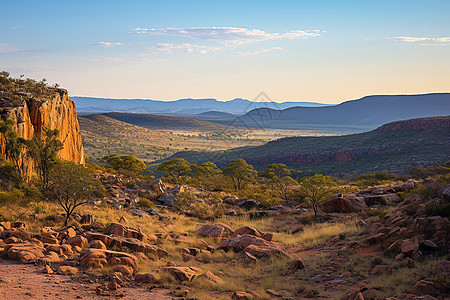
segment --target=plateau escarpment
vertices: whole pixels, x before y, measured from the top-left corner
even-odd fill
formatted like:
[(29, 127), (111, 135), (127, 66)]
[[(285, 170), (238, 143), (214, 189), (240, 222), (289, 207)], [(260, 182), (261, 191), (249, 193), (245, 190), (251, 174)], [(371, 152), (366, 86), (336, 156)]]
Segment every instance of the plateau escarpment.
[[(450, 159), (450, 116), (442, 117), (424, 118), (393, 122), (384, 125), (375, 130), (364, 133), (339, 136), (317, 137), (289, 137), (270, 142), (262, 146), (234, 149), (223, 152), (211, 152), (206, 157), (222, 167), (235, 158), (242, 158), (259, 169), (270, 163), (282, 163), (307, 173), (310, 169), (314, 171), (336, 176), (343, 176), (348, 173), (357, 174), (380, 172), (387, 169), (392, 172), (405, 173), (413, 166), (417, 165), (430, 166)], [(184, 158), (193, 163), (200, 163), (205, 159), (206, 155), (193, 152), (184, 152), (174, 155)]]
[[(13, 129), (17, 132), (18, 136), (28, 139), (38, 136), (42, 137), (45, 129), (59, 129), (59, 134), (58, 138), (63, 144), (63, 148), (59, 151), (58, 156), (62, 159), (75, 162), (83, 165), (85, 160), (77, 115), (74, 102), (69, 98), (67, 90), (56, 88), (42, 87), (45, 91), (45, 95), (41, 97), (35, 93), (29, 92), (26, 88), (25, 84), (21, 85), (21, 80), (10, 79), (1, 83), (0, 96), (0, 121), (12, 120), (14, 122)], [(21, 162), (21, 166), (24, 172), (27, 176), (31, 175), (33, 162), (28, 158), (22, 155)], [(4, 136), (0, 134), (0, 153), (5, 154), (6, 141)]]

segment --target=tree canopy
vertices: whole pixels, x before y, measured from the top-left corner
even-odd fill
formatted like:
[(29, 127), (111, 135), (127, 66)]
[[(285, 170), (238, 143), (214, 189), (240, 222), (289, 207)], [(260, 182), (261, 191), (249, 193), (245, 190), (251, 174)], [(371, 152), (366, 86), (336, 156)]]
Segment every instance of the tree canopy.
[(49, 188), (46, 192), (47, 199), (57, 201), (66, 213), (65, 226), (67, 226), (68, 221), (76, 208), (86, 203), (90, 200), (96, 199), (104, 196), (105, 190), (101, 182), (93, 176), (93, 175), (88, 169), (81, 165), (76, 164), (72, 162), (66, 161), (59, 163), (51, 170), (49, 178), (50, 180)]
[(244, 188), (247, 184), (254, 181), (257, 174), (257, 171), (243, 159), (235, 159), (223, 170), (223, 174), (230, 177), (236, 190), (240, 190)]
[(157, 171), (161, 171), (165, 172), (165, 176), (176, 178), (187, 175), (192, 169), (192, 167), (190, 163), (184, 159), (182, 158), (175, 158), (168, 161), (163, 162), (158, 166)]
[(123, 174), (131, 173), (132, 175), (136, 175), (142, 173), (146, 168), (146, 164), (134, 156), (130, 155), (124, 155), (113, 154), (102, 157), (103, 162), (104, 161), (115, 170)]
[(330, 176), (326, 176), (319, 174), (309, 177), (304, 177), (299, 180), (300, 186), (299, 191), (301, 196), (305, 198), (308, 202), (309, 201), (313, 209), (315, 216), (317, 216), (319, 204), (324, 201), (331, 197), (333, 189), (336, 185)]

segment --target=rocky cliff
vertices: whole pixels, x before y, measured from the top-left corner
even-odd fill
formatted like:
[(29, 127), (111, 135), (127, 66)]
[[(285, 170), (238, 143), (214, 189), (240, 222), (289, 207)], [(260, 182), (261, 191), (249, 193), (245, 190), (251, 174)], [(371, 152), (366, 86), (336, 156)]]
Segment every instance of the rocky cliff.
[[(80, 164), (84, 164), (85, 160), (77, 115), (74, 102), (69, 98), (67, 90), (61, 89), (53, 89), (53, 93), (51, 97), (39, 99), (31, 97), (23, 101), (22, 105), (13, 107), (0, 107), (0, 120), (3, 121), (9, 119), (13, 120), (15, 124), (14, 128), (18, 135), (26, 139), (30, 139), (34, 136), (41, 136), (45, 129), (59, 129), (59, 138), (63, 143), (63, 148), (59, 151), (58, 156), (63, 159), (75, 162)], [(22, 168), (28, 176), (32, 173), (32, 162), (27, 158), (22, 158)], [(5, 151), (5, 141), (4, 137), (0, 135), (0, 150), (3, 155)]]

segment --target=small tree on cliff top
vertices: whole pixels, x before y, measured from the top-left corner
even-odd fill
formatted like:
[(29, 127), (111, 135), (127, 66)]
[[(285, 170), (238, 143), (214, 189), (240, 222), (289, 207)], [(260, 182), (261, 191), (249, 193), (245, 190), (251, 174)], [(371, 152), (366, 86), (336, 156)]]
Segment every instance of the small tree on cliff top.
[(66, 226), (71, 216), (76, 208), (84, 204), (88, 203), (88, 201), (103, 197), (105, 193), (105, 189), (99, 180), (93, 177), (93, 174), (88, 169), (81, 165), (76, 164), (72, 162), (65, 161), (55, 165), (53, 169), (51, 170), (49, 178), (49, 188), (47, 192), (47, 197), (50, 199), (58, 202), (65, 212), (66, 216), (64, 224)]

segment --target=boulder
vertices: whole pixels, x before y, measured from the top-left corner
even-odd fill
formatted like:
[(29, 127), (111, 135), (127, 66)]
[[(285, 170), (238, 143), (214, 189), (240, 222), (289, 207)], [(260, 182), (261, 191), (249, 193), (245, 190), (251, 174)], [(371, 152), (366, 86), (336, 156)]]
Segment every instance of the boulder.
[(332, 199), (320, 203), (319, 207), (326, 212), (340, 212), (344, 213), (357, 212), (363, 210), (367, 207), (363, 197), (357, 197), (347, 198), (340, 197)]
[(235, 300), (250, 300), (254, 299), (254, 296), (250, 293), (242, 291), (235, 291), (232, 295), (232, 299)]
[(220, 284), (224, 282), (221, 278), (209, 271), (206, 271), (206, 272), (202, 274), (197, 276), (195, 279), (196, 280), (202, 280), (210, 282), (216, 284)]
[(441, 198), (448, 202), (450, 201), (450, 185), (447, 185), (447, 186), (443, 188), (441, 194)]
[(405, 254), (406, 256), (410, 256), (416, 251), (419, 249), (419, 244), (417, 240), (418, 239), (411, 239), (409, 240), (403, 240), (402, 244), (401, 245), (401, 252)]
[(78, 269), (76, 267), (66, 266), (60, 266), (57, 271), (58, 274), (67, 275), (74, 275), (78, 273)]
[(450, 261), (446, 260), (438, 262), (436, 265), (433, 266), (432, 270), (435, 275), (443, 277), (450, 277)]
[(138, 268), (138, 259), (133, 255), (126, 253), (108, 250), (107, 250), (89, 248), (84, 250), (80, 254), (80, 264), (81, 268), (86, 269), (100, 269), (107, 265), (113, 267), (120, 265), (128, 266), (132, 269), (134, 274)]
[(84, 237), (80, 235), (76, 235), (66, 240), (66, 244), (70, 244), (72, 247), (77, 246), (81, 248), (83, 248), (88, 245), (88, 240)]
[(105, 244), (100, 240), (91, 240), (89, 243), (89, 248), (101, 249), (106, 250), (107, 248)]
[(182, 185), (178, 185), (168, 190), (159, 196), (158, 201), (163, 203), (164, 206), (174, 206), (174, 202), (176, 201), (177, 197), (179, 194), (184, 192), (185, 191), (185, 187)]
[(414, 285), (411, 289), (411, 294), (422, 296), (427, 295), (438, 296), (440, 293), (441, 288), (440, 284), (439, 284), (428, 278), (428, 279), (421, 280)]
[(225, 231), (226, 232), (224, 227), (216, 225), (204, 225), (200, 227), (196, 232), (198, 235), (208, 237), (221, 237), (225, 235)]
[(138, 229), (123, 225), (119, 223), (111, 223), (106, 232), (106, 234), (112, 235), (116, 235), (121, 237), (138, 239), (139, 240), (143, 242), (147, 242), (149, 240), (153, 241), (157, 238), (153, 236), (148, 236), (142, 232), (140, 228), (138, 228)]
[(39, 245), (26, 242), (22, 243), (10, 244), (6, 245), (3, 251), (9, 259), (19, 261), (23, 263), (27, 263), (33, 260), (36, 260), (40, 258), (44, 257), (44, 253), (45, 249)]
[(259, 201), (252, 199), (240, 199), (237, 201), (237, 205), (246, 209), (249, 209), (259, 207), (260, 203)]
[(167, 272), (170, 274), (180, 281), (191, 281), (198, 275), (197, 271), (190, 267), (181, 267), (172, 266), (168, 267), (164, 267), (160, 269)]
[(293, 260), (290, 264), (288, 268), (288, 270), (293, 272), (294, 271), (302, 269), (306, 268), (305, 267), (303, 260), (300, 258), (296, 258), (298, 259)]
[(260, 237), (268, 241), (271, 241), (273, 236), (273, 234), (269, 233), (264, 233), (252, 227), (246, 226), (244, 226), (234, 231), (233, 235), (235, 236), (247, 234), (255, 236)]
[(367, 206), (380, 205), (386, 205), (388, 204), (400, 202), (401, 200), (400, 196), (399, 196), (395, 193), (391, 193), (389, 194), (384, 194), (380, 195), (368, 196), (364, 197), (365, 202)]
[(257, 257), (268, 256), (266, 255), (276, 254), (287, 255), (282, 244), (265, 240), (265, 239), (247, 234), (244, 235), (224, 240), (217, 246), (217, 249), (222, 249), (226, 251), (231, 250), (235, 252), (240, 252), (244, 251), (249, 253)]

